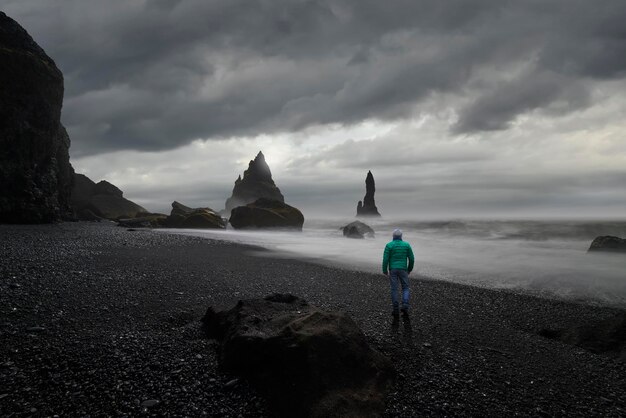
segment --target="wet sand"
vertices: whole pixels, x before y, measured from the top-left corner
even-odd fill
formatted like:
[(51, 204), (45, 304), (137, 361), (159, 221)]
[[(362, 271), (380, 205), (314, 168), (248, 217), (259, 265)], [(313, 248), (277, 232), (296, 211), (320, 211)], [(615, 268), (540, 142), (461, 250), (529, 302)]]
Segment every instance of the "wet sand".
[(347, 311), (359, 324), (373, 346), (392, 359), (400, 375), (387, 400), (386, 416), (457, 415), (522, 416), (621, 416), (626, 415), (626, 364), (536, 335), (538, 329), (563, 327), (610, 317), (617, 310), (413, 277), (411, 321), (392, 322), (386, 277), (280, 257), (258, 256), (259, 248), (188, 236), (129, 230), (106, 223), (67, 223), (37, 226), (0, 225), (0, 416), (155, 415), (265, 416), (263, 401), (247, 384), (221, 372), (216, 365), (216, 344), (200, 335), (198, 321), (208, 306), (231, 308), (239, 299), (261, 297), (274, 292), (295, 294), (322, 308)]

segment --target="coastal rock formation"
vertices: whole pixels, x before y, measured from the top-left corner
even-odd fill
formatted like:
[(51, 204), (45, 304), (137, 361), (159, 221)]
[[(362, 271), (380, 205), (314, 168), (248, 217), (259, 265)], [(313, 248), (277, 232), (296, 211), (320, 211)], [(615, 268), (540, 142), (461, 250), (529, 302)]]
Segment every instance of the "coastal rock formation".
[(341, 312), (325, 312), (292, 295), (275, 294), (262, 299), (241, 300), (234, 308), (227, 311), (216, 312), (210, 307), (202, 320), (204, 329), (208, 336), (220, 341), (220, 364), (225, 370), (248, 379), (268, 399), (268, 405), (273, 416), (290, 417), (327, 417), (338, 416), (371, 417), (381, 416), (384, 410), (384, 397), (393, 377), (392, 363), (368, 345), (363, 333), (349, 316)]
[(539, 334), (545, 337), (559, 340), (572, 345), (575, 345), (597, 354), (605, 354), (619, 359), (626, 362), (626, 312), (622, 312), (599, 323), (590, 324), (586, 324), (564, 329), (556, 330), (545, 329), (540, 331)]
[(599, 236), (593, 240), (588, 251), (591, 252), (599, 251), (610, 252), (622, 252), (626, 253), (626, 240), (618, 237), (612, 236)]
[(0, 100), (0, 223), (48, 223), (71, 217), (70, 199), (73, 171), (69, 161), (70, 140), (60, 120), (64, 89), (62, 74), (53, 61), (20, 25), (0, 11)]
[(368, 171), (365, 182), (366, 184), (366, 194), (363, 200), (358, 202), (357, 209), (357, 216), (364, 216), (379, 217), (381, 216), (375, 204), (374, 193), (375, 195), (375, 183), (374, 178), (371, 172), (372, 171)]
[(374, 237), (374, 230), (366, 224), (359, 221), (355, 221), (347, 225), (342, 228), (344, 237), (362, 239), (366, 236), (370, 237)]
[(101, 218), (115, 220), (123, 218), (133, 218), (143, 214), (147, 214), (147, 210), (133, 202), (123, 197), (123, 192), (118, 188), (112, 184), (106, 181), (101, 181), (97, 184), (83, 174), (75, 174), (71, 198), (72, 207), (79, 220), (95, 220)]
[(235, 183), (231, 197), (227, 199), (225, 206), (225, 210), (228, 216), (235, 207), (242, 206), (255, 201), (260, 198), (264, 198), (281, 202), (284, 202), (284, 198), (279, 189), (273, 181), (270, 169), (265, 160), (263, 153), (259, 152), (255, 159), (250, 161), (248, 169), (244, 173), (243, 178), (239, 176)]
[(118, 219), (118, 226), (130, 228), (152, 228), (159, 227), (163, 226), (168, 216), (164, 214), (158, 213), (142, 213), (133, 218), (124, 218)]
[(301, 230), (304, 222), (304, 215), (296, 208), (279, 201), (262, 198), (244, 206), (240, 206), (233, 209), (229, 221), (232, 226), (237, 229), (252, 228), (282, 228), (297, 229)]
[(227, 226), (224, 220), (217, 212), (210, 208), (190, 208), (176, 201), (172, 202), (172, 209), (171, 213), (162, 223), (163, 226), (174, 228), (210, 229), (223, 229)]

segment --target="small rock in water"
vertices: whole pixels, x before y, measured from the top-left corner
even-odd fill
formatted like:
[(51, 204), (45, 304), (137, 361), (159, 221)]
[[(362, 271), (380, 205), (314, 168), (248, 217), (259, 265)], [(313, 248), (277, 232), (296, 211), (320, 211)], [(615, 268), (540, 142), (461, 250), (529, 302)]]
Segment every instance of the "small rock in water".
[(424, 342), (426, 343), (423, 343), (423, 347), (430, 348), (432, 347), (432, 344), (428, 342)]
[(152, 399), (144, 401), (141, 404), (142, 407), (146, 408), (150, 408), (158, 404), (159, 402), (159, 401), (155, 399)]

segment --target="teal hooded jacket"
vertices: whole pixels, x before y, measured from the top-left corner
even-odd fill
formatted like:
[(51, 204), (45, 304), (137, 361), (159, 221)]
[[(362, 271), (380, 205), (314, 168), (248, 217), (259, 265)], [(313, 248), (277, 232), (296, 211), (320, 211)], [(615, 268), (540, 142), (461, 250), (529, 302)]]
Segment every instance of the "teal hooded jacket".
[[(388, 270), (395, 269), (406, 270), (410, 273), (414, 266), (414, 255), (411, 247), (409, 243), (401, 240), (402, 239), (396, 239), (386, 244), (384, 251), (382, 267), (383, 274), (387, 274)], [(408, 261), (408, 268), (407, 265), (407, 259)]]

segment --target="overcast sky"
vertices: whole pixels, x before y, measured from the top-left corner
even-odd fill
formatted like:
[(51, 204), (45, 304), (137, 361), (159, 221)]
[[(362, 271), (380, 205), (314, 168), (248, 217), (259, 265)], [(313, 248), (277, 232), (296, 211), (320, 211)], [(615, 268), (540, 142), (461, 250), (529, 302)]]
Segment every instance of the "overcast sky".
[(315, 0), (0, 0), (1, 9), (21, 24), (55, 61), (65, 76), (63, 122), (70, 133), (72, 165), (95, 181), (106, 179), (120, 187), (130, 199), (154, 211), (169, 212), (169, 204), (175, 199), (187, 204), (222, 209), (236, 178), (261, 149), (287, 202), (300, 208), (306, 216), (352, 215), (363, 194), (366, 171), (373, 171), (377, 186), (376, 202), (382, 215), (429, 217), (526, 217), (549, 216), (626, 218), (626, 2), (622, 0), (583, 1), (571, 0), (449, 0)]

